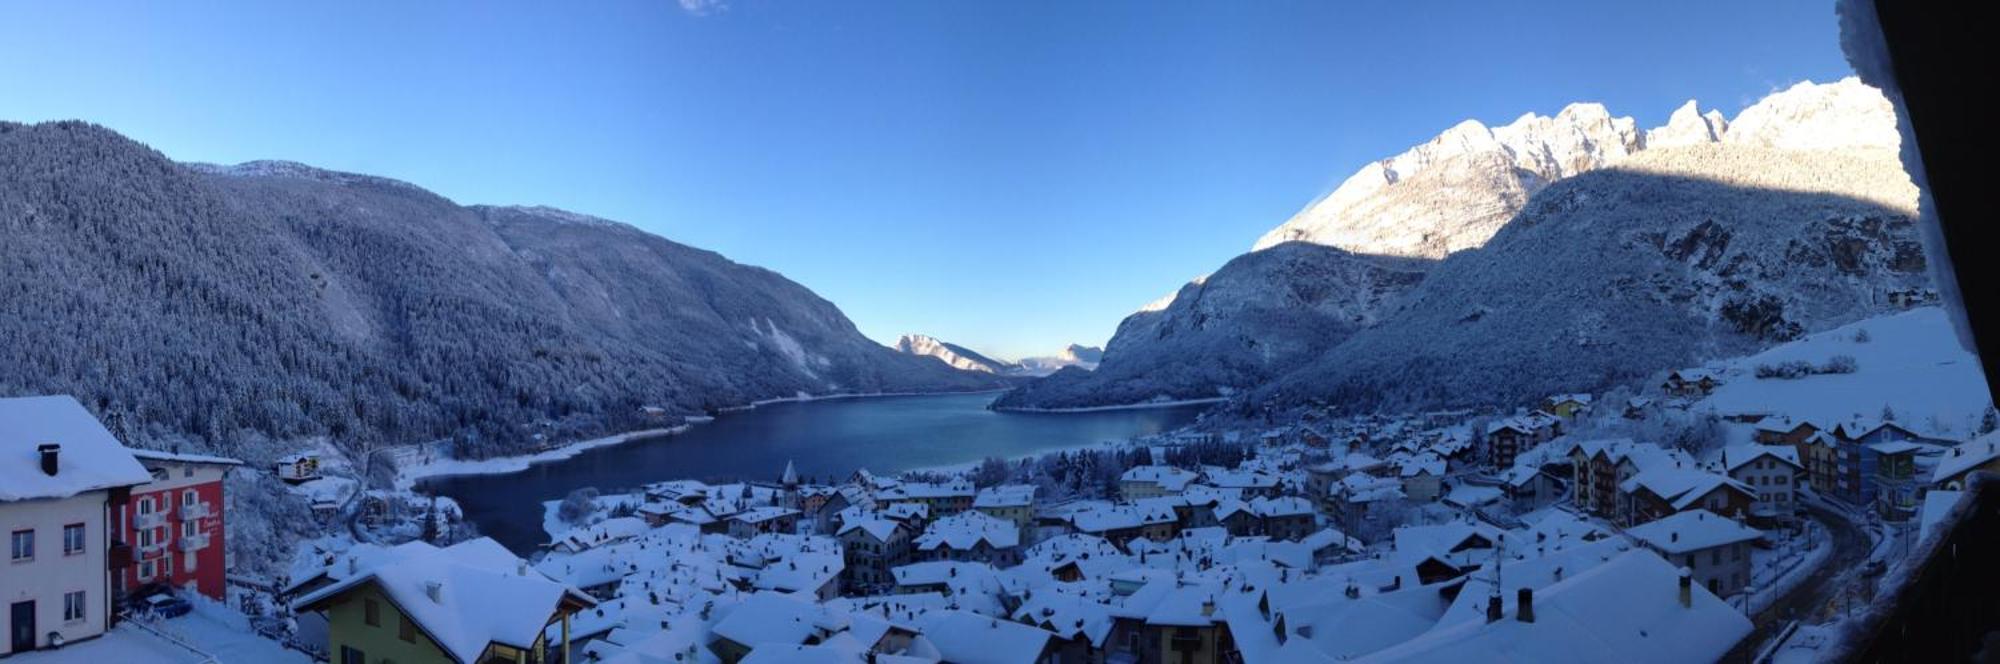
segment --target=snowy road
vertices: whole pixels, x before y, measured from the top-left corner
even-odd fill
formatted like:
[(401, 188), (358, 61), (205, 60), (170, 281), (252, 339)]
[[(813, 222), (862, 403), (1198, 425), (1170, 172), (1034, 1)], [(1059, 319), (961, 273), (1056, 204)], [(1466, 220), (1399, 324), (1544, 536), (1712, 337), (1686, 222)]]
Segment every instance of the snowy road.
[(1829, 531), (1833, 537), (1834, 549), (1831, 558), (1817, 569), (1789, 595), (1773, 603), (1770, 607), (1753, 618), (1756, 629), (1738, 645), (1737, 653), (1755, 653), (1792, 619), (1816, 619), (1835, 608), (1841, 593), (1860, 572), (1871, 551), (1871, 539), (1846, 517), (1813, 505), (1808, 505), (1813, 520)]

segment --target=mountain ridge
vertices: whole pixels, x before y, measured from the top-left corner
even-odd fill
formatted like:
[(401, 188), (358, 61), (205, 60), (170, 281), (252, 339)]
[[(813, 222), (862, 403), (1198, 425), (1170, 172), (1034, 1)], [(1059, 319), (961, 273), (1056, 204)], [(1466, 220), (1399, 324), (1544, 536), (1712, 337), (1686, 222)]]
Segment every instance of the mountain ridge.
[(544, 436), (571, 437), (658, 426), (640, 406), (691, 416), (759, 400), (809, 394), (967, 390), (1003, 386), (1002, 382), (896, 353), (865, 338), (836, 306), (779, 274), (616, 223), (542, 207), (463, 206), (409, 183), (282, 162), (250, 162), (242, 166), (184, 165), (109, 129), (75, 121), (32, 125), (0, 122), (0, 231), (6, 232), (0, 308), (11, 343), (0, 354), (0, 393), (72, 393), (132, 438), (149, 442), (202, 441), (256, 459), (302, 437), (327, 436), (343, 444), (410, 442), (450, 437), (465, 457), (519, 452)]

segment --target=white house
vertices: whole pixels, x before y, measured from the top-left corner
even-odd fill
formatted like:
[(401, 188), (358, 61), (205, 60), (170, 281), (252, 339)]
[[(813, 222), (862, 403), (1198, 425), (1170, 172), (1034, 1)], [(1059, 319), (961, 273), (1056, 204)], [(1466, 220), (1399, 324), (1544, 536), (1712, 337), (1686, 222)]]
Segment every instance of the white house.
[(1741, 591), (1751, 579), (1750, 542), (1760, 536), (1760, 532), (1728, 518), (1700, 509), (1677, 513), (1630, 529), (1626, 533), (1657, 551), (1671, 563), (1690, 570), (1696, 583), (1718, 596), (1727, 597)]
[(0, 399), (0, 531), (7, 534), (7, 560), (0, 563), (0, 602), (8, 628), (6, 639), (0, 639), (0, 656), (92, 638), (105, 632), (110, 616), (108, 509), (128, 496), (131, 487), (151, 481), (151, 475), (78, 401), (68, 396)]
[(1797, 481), (1805, 472), (1796, 447), (1783, 445), (1745, 445), (1725, 448), (1722, 452), (1722, 463), (1729, 477), (1746, 485), (1755, 496), (1750, 509), (1751, 517), (1760, 521), (1789, 520), (1795, 510)]

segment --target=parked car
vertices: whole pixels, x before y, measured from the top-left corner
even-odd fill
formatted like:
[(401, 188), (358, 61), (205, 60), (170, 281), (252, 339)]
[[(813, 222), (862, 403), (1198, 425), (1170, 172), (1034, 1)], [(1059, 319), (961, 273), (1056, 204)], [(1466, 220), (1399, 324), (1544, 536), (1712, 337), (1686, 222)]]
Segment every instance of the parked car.
[(188, 601), (167, 593), (161, 593), (148, 596), (141, 600), (140, 612), (159, 619), (164, 619), (176, 617), (189, 613), (193, 608)]

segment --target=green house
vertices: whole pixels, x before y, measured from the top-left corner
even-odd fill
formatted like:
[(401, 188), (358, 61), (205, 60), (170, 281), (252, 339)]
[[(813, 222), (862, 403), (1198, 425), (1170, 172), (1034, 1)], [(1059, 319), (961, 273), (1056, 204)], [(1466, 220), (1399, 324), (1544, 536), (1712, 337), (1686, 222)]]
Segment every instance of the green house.
[(295, 611), (325, 611), (329, 623), (328, 652), (334, 664), (413, 664), (435, 662), (466, 664), (536, 664), (569, 661), (570, 615), (594, 604), (593, 600), (574, 588), (550, 579), (487, 537), (441, 548), (417, 541), (392, 548), (370, 568), (298, 599)]

